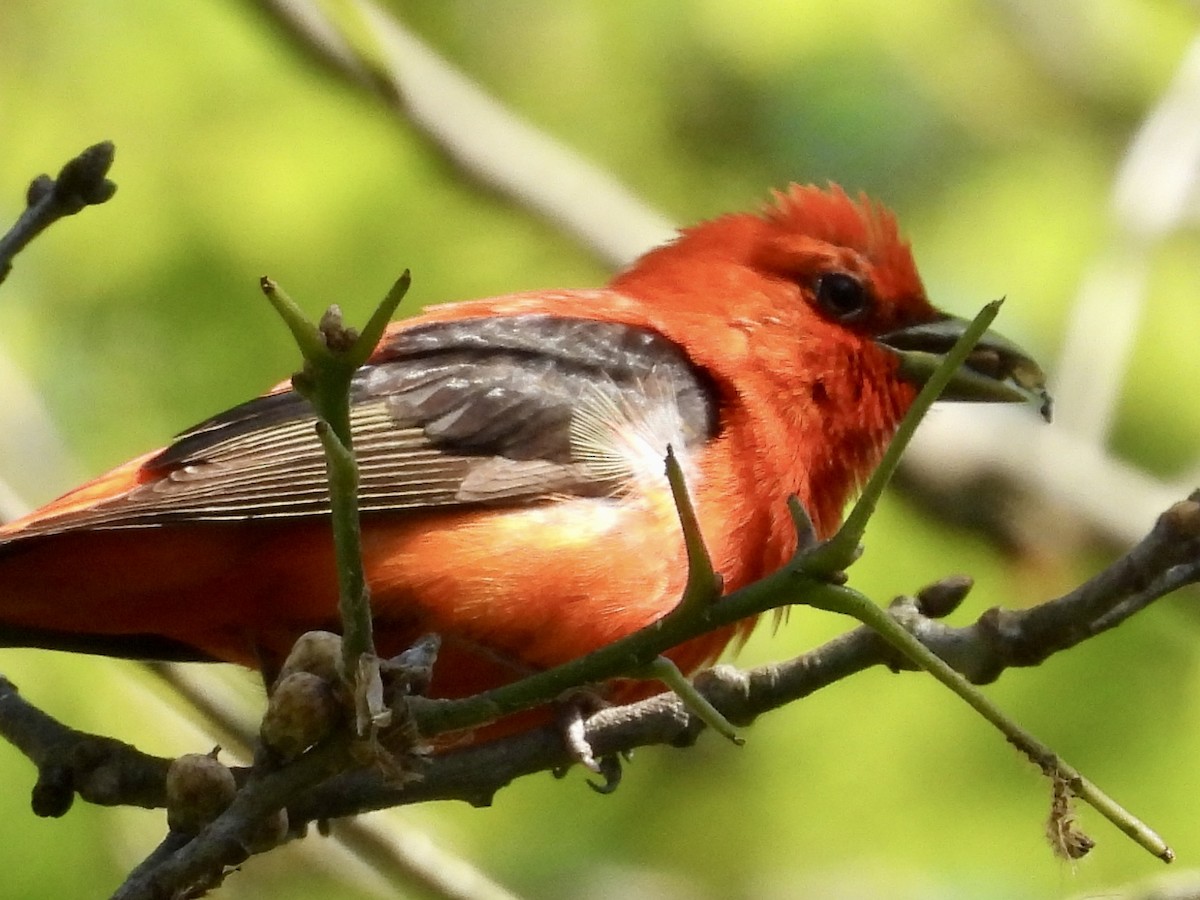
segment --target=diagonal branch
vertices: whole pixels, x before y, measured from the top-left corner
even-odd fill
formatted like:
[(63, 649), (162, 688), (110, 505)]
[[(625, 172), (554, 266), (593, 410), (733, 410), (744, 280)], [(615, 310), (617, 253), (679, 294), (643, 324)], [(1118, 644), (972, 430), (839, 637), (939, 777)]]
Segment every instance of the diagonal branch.
[[(990, 610), (972, 624), (953, 628), (936, 620), (955, 609), (970, 585), (962, 579), (950, 579), (892, 605), (890, 613), (927, 647), (977, 684), (994, 681), (1005, 668), (1035, 665), (1114, 626), (1179, 587), (1200, 582), (1200, 496), (1200, 492), (1168, 509), (1141, 543), (1085, 584), (1054, 600), (1023, 610)], [(556, 728), (546, 727), (484, 744), (438, 754), (431, 759), (420, 780), (400, 787), (390, 786), (379, 773), (360, 770), (341, 774), (306, 790), (287, 804), (293, 830), (307, 823), (398, 805), (452, 799), (485, 806), (497, 791), (521, 776), (562, 767), (572, 762)], [(0, 681), (0, 734), (39, 766), (58, 767), (66, 760), (71, 787), (82, 797), (97, 804), (159, 806), (165, 802), (162, 784), (168, 762), (111, 739), (74, 731), (33, 708), (8, 681)], [(730, 666), (719, 666), (698, 679), (697, 687), (729, 721), (742, 724), (879, 664), (900, 669), (907, 664), (872, 631), (861, 626), (799, 657), (743, 671)], [(603, 710), (587, 720), (586, 736), (597, 755), (609, 755), (639, 747), (661, 744), (678, 746), (693, 741), (703, 726), (673, 694), (663, 694), (634, 704)], [(101, 757), (105, 765), (88, 763)]]
[[(1164, 513), (1155, 529), (1134, 549), (1081, 587), (1044, 604), (1021, 610), (990, 610), (970, 626), (952, 627), (935, 620), (953, 611), (965, 596), (970, 582), (956, 577), (929, 587), (914, 598), (900, 597), (891, 607), (890, 613), (933, 652), (977, 684), (993, 682), (1006, 668), (1035, 665), (1114, 626), (1181, 586), (1200, 582), (1200, 492)], [(555, 728), (548, 728), (436, 756), (420, 781), (392, 791), (369, 773), (344, 773), (289, 806), (293, 823), (403, 804), (452, 799), (485, 806), (497, 791), (521, 776), (570, 764), (571, 760)], [(863, 625), (797, 658), (742, 671), (724, 664), (697, 678), (697, 687), (729, 721), (742, 725), (874, 666), (912, 667), (870, 629)], [(692, 741), (704, 726), (675, 695), (662, 694), (631, 705), (603, 710), (587, 720), (586, 739), (599, 757), (651, 745), (681, 746)], [(1148, 562), (1158, 570), (1141, 568)]]
[[(436, 53), (384, 9), (369, 0), (360, 0), (352, 6), (358, 15), (350, 28), (328, 16), (329, 5), (308, 0), (252, 0), (252, 5), (268, 16), (292, 45), (335, 77), (382, 100), (404, 126), (414, 128), (468, 181), (546, 219), (612, 268), (622, 268), (648, 249), (674, 237), (675, 227), (667, 218), (644, 203), (609, 174), (515, 115)], [(353, 44), (350, 33), (364, 35), (367, 46)]]
[[(785, 569), (706, 607), (686, 603), (649, 628), (572, 663), (467, 700), (439, 701), (410, 697), (406, 709), (424, 735), (473, 727), (495, 716), (545, 702), (566, 687), (608, 678), (643, 667), (665, 649), (704, 631), (802, 598), (802, 603), (850, 612), (849, 602), (873, 628), (868, 645), (881, 661), (892, 659), (879, 635), (951, 685), (959, 678), (936, 654), (932, 657), (884, 612), (829, 576), (855, 558), (860, 530), (854, 527), (845, 541), (803, 548)], [(242, 773), (243, 783), (231, 805), (186, 844), (152, 866), (140, 867), (118, 894), (125, 898), (158, 896), (170, 886), (219, 883), (223, 868), (240, 862), (251, 850), (255, 826), (300, 794), (320, 790), (320, 784), (332, 780), (340, 798), (361, 797), (355, 812), (374, 802), (411, 803), (439, 784), (435, 768), (460, 763), (462, 756), (506, 750), (504, 742), (440, 756), (413, 788), (411, 780), (388, 786), (387, 774), (365, 768), (352, 752), (352, 735), (338, 734), (299, 755), (284, 767), (263, 766)], [(1114, 582), (1135, 593), (1178, 582), (1178, 561), (1193, 554), (1200, 509), (1193, 499), (1173, 507), (1147, 540), (1150, 544), (1115, 566)], [(734, 720), (749, 720), (765, 708), (761, 699), (753, 703), (750, 684), (795, 684), (790, 673), (811, 671), (811, 660), (802, 658), (781, 669), (710, 677), (705, 684)], [(475, 802), (485, 802), (506, 780), (530, 770), (527, 755), (520, 770), (473, 760), (466, 771), (475, 775), (451, 781), (448, 788)], [(89, 771), (77, 772), (57, 760), (79, 754), (40, 754), (39, 784), (50, 781), (68, 806), (77, 781), (85, 782)], [(1068, 788), (1103, 809), (1110, 803), (1045, 749), (1043, 769), (1070, 781)], [(672, 743), (690, 740), (699, 729), (688, 712), (668, 707)], [(1112, 618), (1110, 609), (1097, 600), (1097, 592), (1083, 590), (1075, 602), (1086, 616)], [(560, 756), (566, 752), (558, 731), (534, 733), (539, 752)], [(933, 382), (909, 414), (915, 422), (937, 392)], [(869, 509), (886, 479), (886, 469), (865, 494), (861, 508)], [(345, 786), (345, 779), (356, 779), (371, 787), (368, 801)], [(34, 759), (37, 746), (24, 733), (11, 736)], [(161, 771), (161, 761), (139, 757), (140, 770)], [(63, 743), (70, 748), (90, 746), (66, 730)], [(974, 333), (983, 331), (995, 307), (978, 316)], [(1173, 578), (1159, 580), (1147, 567), (1157, 565)], [(893, 458), (901, 451), (908, 428), (889, 452)], [(967, 352), (972, 338), (967, 334), (955, 351)], [(290, 827), (307, 820), (302, 807)], [(951, 372), (956, 364), (952, 355), (945, 368)], [(858, 666), (874, 664), (864, 656)], [(789, 702), (776, 691), (775, 700)], [(491, 783), (479, 784), (480, 774)]]

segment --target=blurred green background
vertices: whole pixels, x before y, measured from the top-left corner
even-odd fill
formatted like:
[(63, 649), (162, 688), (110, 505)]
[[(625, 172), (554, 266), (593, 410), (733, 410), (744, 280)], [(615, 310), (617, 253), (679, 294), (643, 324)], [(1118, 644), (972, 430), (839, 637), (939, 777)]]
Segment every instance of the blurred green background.
[[(17, 217), (27, 181), (101, 138), (116, 141), (115, 201), (56, 226), (21, 256), (0, 294), (0, 379), (5, 395), (0, 477), (37, 504), (288, 375), (296, 350), (257, 291), (257, 277), (270, 273), (313, 313), (335, 301), (361, 320), (404, 267), (414, 272), (411, 306), (531, 288), (599, 285), (608, 273), (555, 229), (465, 182), (421, 137), (366, 97), (315, 71), (250, 3), (165, 4), (151, 0), (78, 0), (65, 4), (0, 4), (0, 222)], [(447, 0), (391, 4), (402, 21), (511, 108), (605, 168), (680, 223), (759, 204), (773, 185), (826, 180), (867, 191), (897, 209), (935, 302), (964, 315), (1004, 293), (1003, 330), (1052, 362), (1080, 275), (1108, 238), (1112, 179), (1129, 139), (1169, 84), (1198, 28), (1195, 4), (1162, 0), (942, 0), (815, 2)], [(438, 804), (393, 815), (473, 861), (515, 892), (537, 898), (1044, 898), (1119, 895), (1120, 886), (1160, 875), (1161, 866), (1086, 810), (1081, 821), (1100, 846), (1074, 866), (1053, 859), (1042, 837), (1049, 789), (990, 729), (928, 679), (873, 670), (756, 723), (741, 750), (708, 735), (695, 749), (640, 751), (615, 797), (594, 796), (579, 776), (530, 778), (501, 793), (488, 811)], [(1200, 723), (1192, 595), (1163, 603), (1114, 632), (1032, 670), (1010, 672), (988, 691), (1032, 730), (1165, 834), (1186, 869), (1200, 864)], [(1151, 254), (1150, 292), (1116, 424), (1115, 444), (1123, 456), (1163, 477), (1196, 463), (1200, 409), (1193, 397), (1200, 318), (1195, 230), (1174, 235)], [(106, 895), (162, 835), (161, 813), (76, 807), (61, 821), (36, 820), (27, 807), (34, 770), (15, 749), (0, 745), (0, 899)], [(878, 515), (852, 583), (881, 600), (958, 570), (979, 582), (960, 622), (997, 603), (1027, 604), (1067, 588), (1104, 564), (1099, 549), (1039, 563), (1004, 555), (893, 497)], [(210, 748), (132, 664), (0, 650), (0, 667), (41, 707), (79, 728), (106, 731), (159, 754)], [(230, 878), (223, 897), (359, 896), (307, 838)], [(775, 634), (762, 627), (738, 659), (747, 664), (796, 654), (845, 627), (827, 616), (801, 611)], [(251, 675), (230, 673), (251, 704), (259, 701)], [(41, 430), (37, 410), (47, 410), (58, 435)]]

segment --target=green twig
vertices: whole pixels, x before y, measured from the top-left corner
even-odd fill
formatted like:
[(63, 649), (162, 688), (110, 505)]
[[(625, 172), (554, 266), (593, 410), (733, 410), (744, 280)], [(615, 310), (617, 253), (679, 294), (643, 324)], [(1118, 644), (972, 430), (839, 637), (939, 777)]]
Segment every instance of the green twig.
[(1010, 719), (982, 692), (912, 635), (885, 610), (863, 595), (848, 588), (821, 593), (816, 601), (805, 597), (804, 604), (853, 617), (870, 628), (912, 662), (929, 673), (949, 688), (1003, 734), (1006, 739), (1051, 778), (1061, 779), (1075, 796), (1092, 806), (1114, 825), (1151, 853), (1169, 863), (1175, 854), (1159, 835), (1113, 800), (1045, 745)]
[(689, 680), (672, 660), (665, 656), (658, 656), (650, 663), (637, 672), (631, 673), (636, 677), (659, 680), (676, 694), (692, 714), (696, 716), (709, 727), (739, 746), (745, 742), (737, 733), (736, 729)]
[[(475, 727), (495, 718), (548, 701), (579, 684), (598, 682), (647, 666), (665, 650), (713, 629), (796, 602), (822, 607), (826, 593), (840, 590), (830, 579), (856, 558), (863, 529), (900, 457), (921, 418), (998, 313), (1001, 300), (986, 305), (914, 401), (877, 469), (840, 532), (828, 541), (815, 547), (805, 537), (807, 515), (798, 503), (790, 503), (800, 536), (799, 551), (785, 568), (713, 603), (684, 602), (653, 624), (585, 656), (505, 686), (459, 701), (422, 701), (421, 730), (426, 735)], [(689, 550), (689, 586), (701, 581), (704, 568), (711, 569), (679, 465), (673, 454), (667, 454), (667, 469)], [(836, 595), (827, 602), (837, 603)]]
[(582, 684), (597, 683), (643, 669), (667, 650), (701, 634), (798, 601), (823, 606), (816, 598), (828, 591), (844, 590), (803, 569), (798, 557), (782, 569), (687, 615), (673, 612), (638, 631), (579, 658), (472, 697), (454, 700), (410, 699), (410, 703), (422, 734), (430, 737), (444, 732), (470, 729), (508, 714), (543, 704)]
[[(654, 668), (661, 653), (700, 634), (794, 602), (849, 615), (867, 625), (919, 667), (927, 670), (986, 718), (1035, 763), (1154, 855), (1169, 862), (1174, 853), (1151, 829), (1127, 812), (1046, 747), (1005, 717), (991, 701), (896, 622), (889, 613), (858, 592), (842, 585), (842, 570), (857, 558), (864, 529), (886, 484), (922, 416), (996, 316), (1001, 302), (996, 300), (982, 310), (917, 397), (872, 478), (839, 533), (823, 544), (811, 544), (811, 523), (798, 504), (791, 504), (800, 542), (796, 555), (783, 569), (712, 603), (683, 603), (652, 625), (579, 659), (465, 700), (414, 702), (413, 710), (423, 735), (470, 728), (515, 711), (544, 703), (578, 684), (600, 682), (619, 675), (649, 671), (662, 678)], [(686, 534), (694, 517), (676, 465), (668, 461), (668, 472), (677, 475), (672, 483)]]
[[(1175, 856), (1162, 838), (1054, 754), (1052, 750), (1017, 725), (972, 684), (902, 627), (888, 612), (857, 591), (831, 586), (831, 590), (806, 593), (800, 603), (845, 614), (867, 625), (917, 666), (926, 670), (977, 711), (1047, 775), (1068, 785), (1072, 794), (1092, 806), (1109, 821), (1158, 858), (1170, 862)], [(813, 576), (840, 571), (858, 556), (863, 533), (881, 495), (921, 419), (997, 315), (1002, 299), (985, 305), (919, 393), (882, 460), (839, 532), (824, 544), (798, 553), (797, 567)]]
[(665, 467), (668, 481), (679, 517), (687, 556), (688, 574), (684, 592), (672, 615), (691, 615), (694, 611), (711, 605), (720, 595), (723, 588), (723, 578), (714, 569), (687, 486), (685, 476), (673, 448), (669, 445), (666, 449)]
[[(334, 543), (339, 592), (339, 613), (343, 628), (343, 664), (347, 673), (355, 672), (358, 658), (373, 651), (372, 623), (369, 604), (369, 593), (361, 560), (361, 532), (357, 501), (359, 471), (352, 452), (335, 434), (326, 419), (318, 419), (316, 430), (325, 451), (331, 503), (331, 524)], [(358, 564), (347, 564), (352, 560), (358, 560)]]
[(883, 456), (864, 487), (860, 496), (837, 533), (823, 544), (806, 554), (805, 566), (814, 574), (839, 572), (852, 564), (861, 552), (861, 542), (867, 526), (887, 485), (893, 476), (905, 451), (921, 421), (996, 317), (1003, 303), (1003, 298), (987, 303), (957, 341), (933, 374), (928, 378), (903, 419)]
[(355, 371), (369, 359), (411, 281), (407, 270), (380, 304), (360, 335), (343, 324), (339, 308), (331, 306), (317, 326), (307, 320), (297, 305), (268, 277), (260, 280), (264, 293), (288, 326), (304, 358), (304, 368), (292, 378), (295, 389), (311, 403), (318, 419), (317, 432), (325, 451), (330, 484), (331, 517), (339, 591), (339, 609), (343, 630), (343, 669), (354, 685), (359, 707), (359, 729), (362, 734), (368, 721), (380, 724), (387, 714), (377, 700), (379, 671), (374, 651), (369, 593), (362, 564), (358, 498), (358, 469), (354, 459), (350, 408), (350, 390)]

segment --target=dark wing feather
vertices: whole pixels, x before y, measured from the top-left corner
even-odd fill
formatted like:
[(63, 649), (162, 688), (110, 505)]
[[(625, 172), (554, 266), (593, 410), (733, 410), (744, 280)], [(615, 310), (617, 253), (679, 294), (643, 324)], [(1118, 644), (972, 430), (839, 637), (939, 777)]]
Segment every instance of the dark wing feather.
[[(537, 315), (526, 315), (426, 324), (392, 334), (371, 363), (356, 373), (352, 390), (352, 430), (361, 471), (360, 504), (365, 513), (480, 504), (530, 503), (562, 495), (604, 496), (622, 488), (621, 482), (572, 457), (571, 422), (581, 396), (598, 393), (619, 400), (653, 382), (660, 401), (674, 403), (689, 445), (709, 439), (717, 428), (715, 398), (710, 382), (675, 345), (653, 332), (619, 324)], [(31, 525), (23, 536), (71, 529), (144, 527), (171, 521), (231, 521), (258, 518), (317, 516), (329, 510), (324, 460), (308, 403), (290, 390), (252, 400), (193, 427), (145, 465), (152, 481), (85, 511)]]

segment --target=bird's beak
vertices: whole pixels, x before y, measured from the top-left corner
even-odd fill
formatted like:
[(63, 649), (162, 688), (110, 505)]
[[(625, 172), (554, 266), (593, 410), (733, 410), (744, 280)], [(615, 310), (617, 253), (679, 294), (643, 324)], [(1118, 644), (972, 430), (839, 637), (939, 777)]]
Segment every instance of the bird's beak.
[[(1051, 419), (1052, 400), (1045, 386), (1045, 377), (1040, 367), (1017, 345), (989, 329), (981, 338), (940, 396), (942, 400), (997, 402), (1031, 402), (1038, 406), (1040, 414), (1047, 422)], [(938, 320), (904, 328), (877, 337), (875, 341), (900, 356), (900, 376), (916, 384), (923, 384), (932, 374), (969, 324), (966, 320), (946, 315)]]

